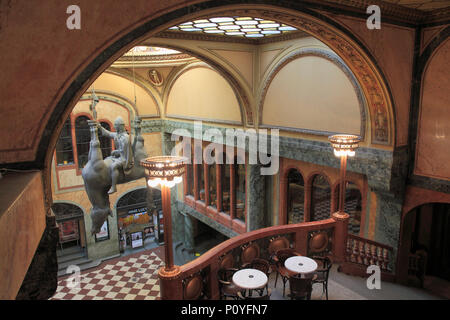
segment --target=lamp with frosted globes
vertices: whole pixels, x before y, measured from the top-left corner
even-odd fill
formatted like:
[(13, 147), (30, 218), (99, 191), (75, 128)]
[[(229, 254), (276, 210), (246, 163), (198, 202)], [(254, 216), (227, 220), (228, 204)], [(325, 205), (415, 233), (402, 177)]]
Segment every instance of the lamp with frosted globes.
[(184, 157), (174, 156), (156, 156), (143, 159), (140, 163), (142, 167), (144, 167), (148, 187), (154, 188), (161, 187), (162, 203), (164, 222), (165, 263), (165, 266), (163, 272), (170, 273), (176, 270), (177, 266), (174, 266), (173, 258), (172, 237), (171, 200), (171, 188), (182, 181), (182, 176), (185, 172), (185, 168), (188, 159)]
[(346, 183), (345, 181), (347, 161), (347, 157), (351, 157), (355, 156), (355, 150), (359, 147), (360, 137), (356, 135), (342, 134), (338, 134), (327, 137), (329, 140), (334, 150), (334, 155), (341, 158), (340, 167), (340, 175), (339, 204), (339, 208), (337, 214), (345, 215), (344, 207), (345, 205), (345, 187)]

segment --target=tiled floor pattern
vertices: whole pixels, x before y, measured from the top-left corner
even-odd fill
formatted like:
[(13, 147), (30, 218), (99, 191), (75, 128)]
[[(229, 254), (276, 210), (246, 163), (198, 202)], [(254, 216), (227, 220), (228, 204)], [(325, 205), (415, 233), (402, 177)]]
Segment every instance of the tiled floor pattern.
[(126, 259), (117, 259), (106, 263), (94, 271), (87, 270), (80, 274), (78, 287), (73, 285), (76, 276), (72, 275), (59, 280), (57, 290), (51, 300), (158, 300), (160, 297), (160, 291), (158, 275), (158, 269), (165, 263), (153, 252), (145, 252), (137, 255), (126, 257)]

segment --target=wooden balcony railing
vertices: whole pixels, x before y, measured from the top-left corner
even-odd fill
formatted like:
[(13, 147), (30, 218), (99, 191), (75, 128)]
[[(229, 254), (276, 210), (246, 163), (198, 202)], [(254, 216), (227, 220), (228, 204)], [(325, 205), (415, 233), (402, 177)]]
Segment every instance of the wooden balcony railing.
[(366, 266), (374, 265), (378, 265), (383, 272), (391, 272), (391, 261), (393, 254), (393, 249), (386, 245), (378, 243), (374, 241), (363, 238), (350, 234), (349, 233), (347, 240), (346, 258), (346, 262), (354, 263)]
[(360, 276), (363, 277), (367, 277), (367, 267), (371, 265), (375, 265), (380, 267), (382, 280), (394, 282), (395, 278), (392, 268), (393, 259), (394, 259), (392, 247), (367, 239), (354, 235), (348, 234), (347, 239), (347, 243), (345, 255), (345, 261), (340, 266), (338, 270), (347, 274)]
[(228, 240), (211, 249), (198, 258), (184, 265), (180, 266), (177, 272), (171, 275), (160, 273), (161, 299), (197, 299), (201, 297), (208, 299), (220, 299), (218, 275), (218, 269), (226, 267), (239, 267), (257, 257), (269, 259), (270, 255), (269, 249), (271, 242), (281, 237), (287, 239), (291, 248), (303, 255), (327, 255), (336, 261), (344, 261), (345, 251), (345, 246), (342, 240), (336, 239), (347, 226), (344, 222), (332, 218), (320, 221), (286, 225), (271, 227), (257, 230), (239, 235)]

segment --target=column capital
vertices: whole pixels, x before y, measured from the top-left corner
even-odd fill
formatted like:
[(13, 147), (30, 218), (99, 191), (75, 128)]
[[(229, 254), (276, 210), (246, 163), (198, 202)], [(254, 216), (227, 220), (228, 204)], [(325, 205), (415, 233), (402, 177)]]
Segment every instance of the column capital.
[(343, 221), (348, 220), (350, 216), (346, 213), (342, 211), (337, 211), (332, 214), (332, 218), (336, 221)]

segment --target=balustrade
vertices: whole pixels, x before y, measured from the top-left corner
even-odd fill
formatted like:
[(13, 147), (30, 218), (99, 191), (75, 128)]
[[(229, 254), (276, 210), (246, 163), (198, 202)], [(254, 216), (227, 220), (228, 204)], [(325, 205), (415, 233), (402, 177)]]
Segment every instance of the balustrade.
[(375, 265), (379, 266), (381, 270), (387, 272), (391, 272), (390, 264), (393, 251), (391, 247), (381, 244), (371, 240), (366, 239), (353, 235), (349, 234), (347, 239), (346, 252), (346, 257), (345, 261), (351, 263), (359, 264), (364, 266)]
[[(181, 299), (185, 296), (194, 297), (201, 296), (208, 299), (219, 299), (220, 297), (217, 274), (222, 265), (240, 267), (248, 256), (254, 257), (255, 254), (269, 261), (270, 256), (269, 249), (270, 240), (280, 237), (285, 237), (289, 242), (289, 246), (305, 256), (319, 244), (330, 243), (330, 245), (321, 245), (329, 256), (333, 257), (336, 240), (336, 230), (347, 226), (338, 224), (333, 218), (320, 221), (278, 226), (260, 229), (237, 236), (226, 241), (211, 249), (198, 258), (180, 267), (178, 273), (167, 275), (160, 272), (161, 299)], [(227, 262), (223, 261), (226, 257)]]

